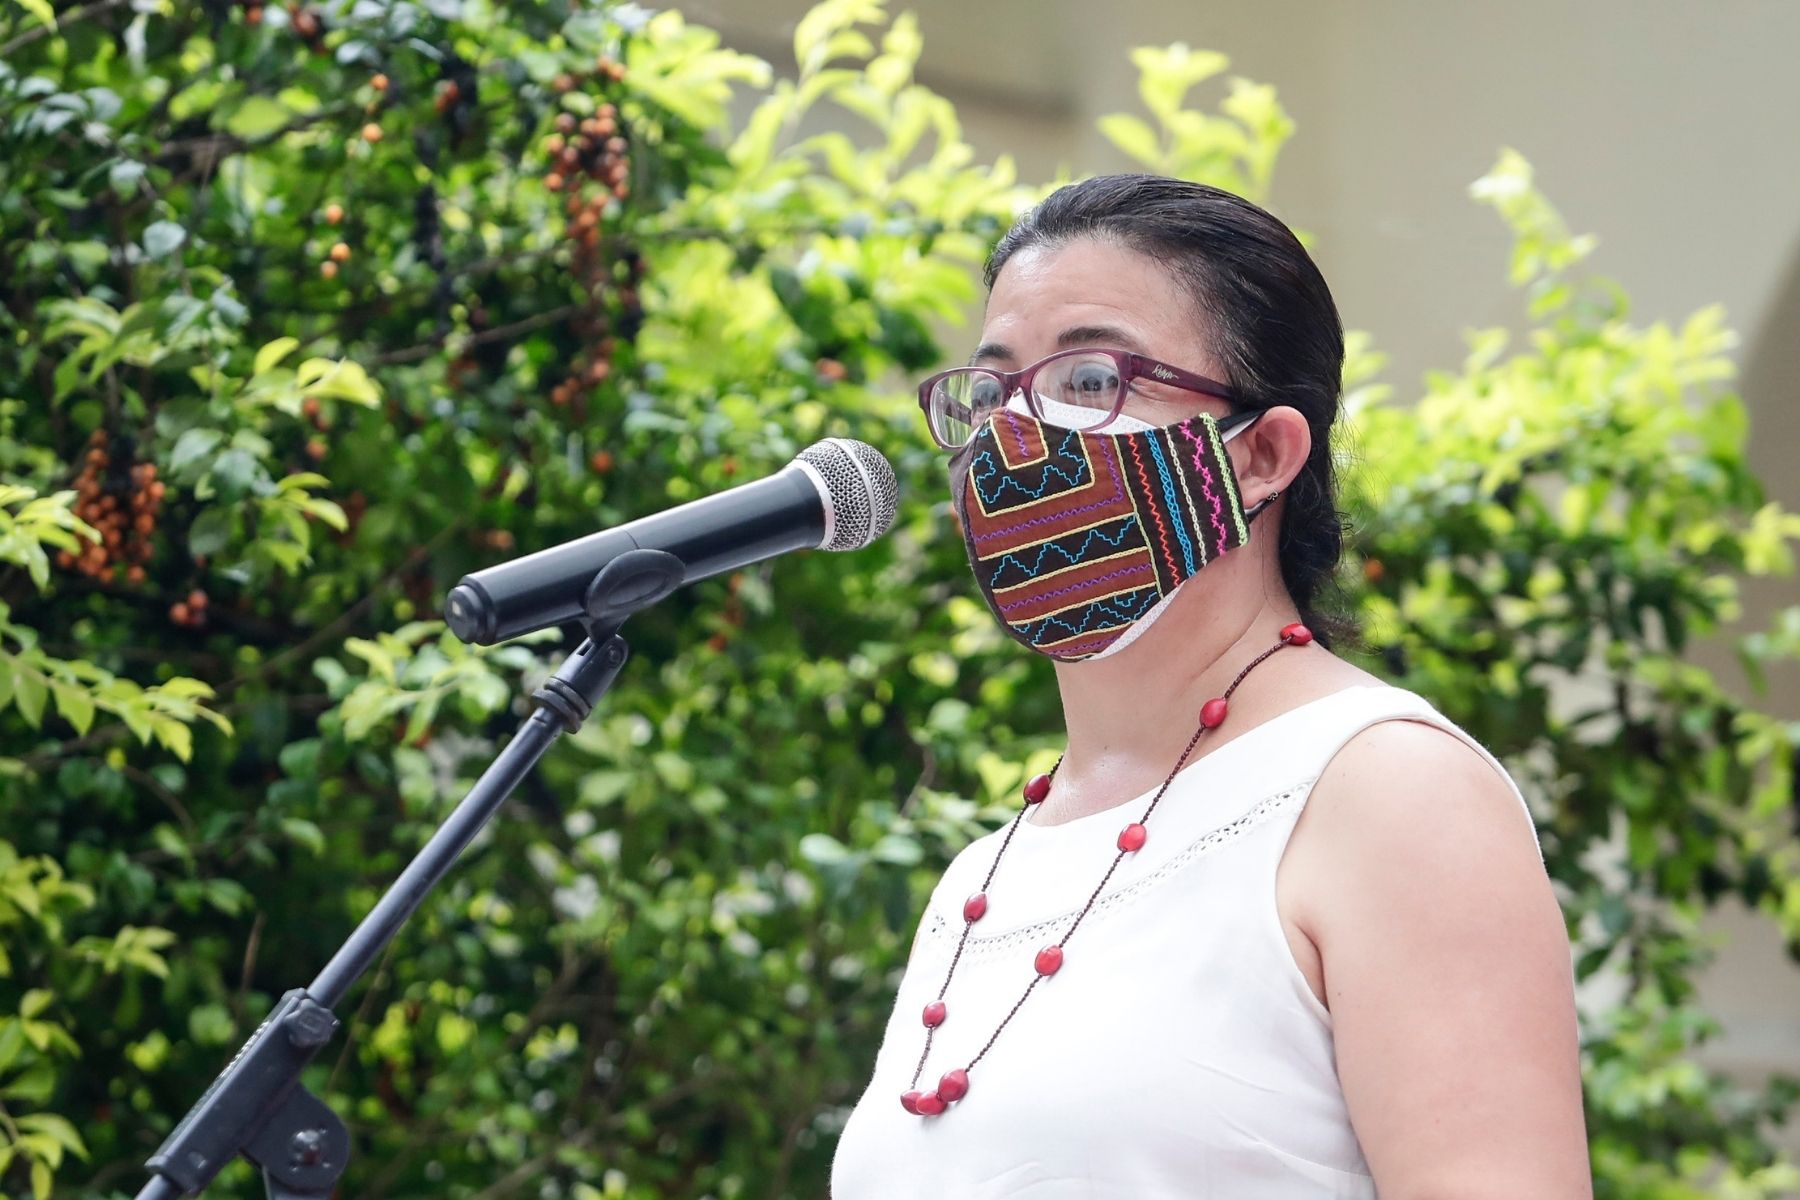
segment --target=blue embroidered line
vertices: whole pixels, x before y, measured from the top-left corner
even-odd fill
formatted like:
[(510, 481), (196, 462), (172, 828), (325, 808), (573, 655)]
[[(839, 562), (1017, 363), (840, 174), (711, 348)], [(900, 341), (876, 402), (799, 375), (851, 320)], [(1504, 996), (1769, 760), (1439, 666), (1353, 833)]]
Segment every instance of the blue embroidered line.
[(1197, 571), (1192, 544), (1187, 533), (1186, 522), (1180, 519), (1184, 511), (1160, 443), (1155, 437), (1144, 439), (1157, 469), (1163, 488), (1173, 526), (1182, 549), (1187, 574), (1192, 575)]
[(1032, 645), (1040, 645), (1049, 640), (1044, 635), (1053, 624), (1066, 631), (1065, 637), (1087, 632), (1092, 626), (1096, 617), (1110, 617), (1115, 624), (1133, 620), (1149, 608), (1160, 597), (1155, 589), (1144, 589), (1138, 593), (1139, 599), (1134, 610), (1127, 607), (1131, 598), (1096, 601), (1088, 606), (1076, 625), (1055, 616), (1047, 617), (1036, 623), (1035, 629), (1028, 623), (1021, 632)]
[[(991, 451), (983, 451), (971, 462), (971, 476), (983, 504), (990, 507), (996, 504), (1005, 488), (1009, 484), (1030, 499), (1041, 499), (1049, 487), (1051, 475), (1060, 476), (1070, 488), (1081, 485), (1088, 464), (1080, 456), (1068, 450), (1070, 443), (1079, 439), (1078, 431), (1070, 431), (1057, 449), (1056, 454), (1076, 464), (1073, 475), (1055, 466), (1046, 464), (1040, 484), (1035, 493), (1010, 475), (1004, 476), (991, 496), (982, 487), (983, 482), (997, 473), (999, 469), (994, 462)], [(984, 475), (979, 469), (985, 464), (988, 469)]]
[(1043, 568), (1045, 556), (1053, 550), (1066, 559), (1065, 566), (1073, 565), (1083, 560), (1095, 538), (1116, 550), (1121, 545), (1125, 537), (1136, 525), (1137, 519), (1134, 515), (1126, 518), (1119, 528), (1117, 536), (1110, 538), (1098, 528), (1089, 530), (1081, 545), (1072, 552), (1053, 542), (1045, 543), (1039, 546), (1036, 562), (1029, 567), (1010, 553), (1001, 559), (990, 578), (990, 587), (999, 586), (999, 580), (1009, 563), (1023, 573), (1026, 579), (1035, 578)]

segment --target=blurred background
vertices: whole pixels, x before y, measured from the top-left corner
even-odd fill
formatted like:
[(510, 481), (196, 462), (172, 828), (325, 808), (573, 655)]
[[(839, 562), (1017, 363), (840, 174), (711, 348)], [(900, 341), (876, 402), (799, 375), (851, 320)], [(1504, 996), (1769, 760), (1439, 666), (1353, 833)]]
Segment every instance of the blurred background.
[[(1583, 1067), (1598, 1200), (1767, 1200), (1800, 1195), (1800, 1084), (1800, 597), (1792, 567), (1800, 536), (1800, 155), (1800, 8), (1784, 2), (1077, 4), (1070, 0), (695, 0), (663, 7), (581, 0), (0, 0), (0, 1192), (103, 1200), (135, 1192), (146, 1157), (284, 989), (307, 982), (503, 743), (578, 628), (490, 649), (461, 645), (435, 618), (463, 573), (770, 474), (818, 437), (861, 437), (894, 461), (904, 500), (894, 533), (858, 555), (799, 554), (689, 587), (630, 624), (633, 658), (600, 712), (548, 756), (343, 1006), (344, 1030), (304, 1078), (346, 1118), (354, 1144), (347, 1196), (583, 1200), (820, 1196), (838, 1131), (865, 1084), (919, 912), (949, 857), (1011, 816), (1021, 782), (1056, 759), (1061, 722), (1048, 664), (1018, 652), (977, 601), (909, 382), (968, 351), (982, 256), (1016, 213), (1061, 178), (1150, 164), (1251, 194), (1308, 236), (1351, 330), (1340, 608), (1361, 630), (1344, 652), (1430, 700), (1504, 758), (1532, 803), (1583, 983)], [(239, 1164), (208, 1195), (263, 1194)]]

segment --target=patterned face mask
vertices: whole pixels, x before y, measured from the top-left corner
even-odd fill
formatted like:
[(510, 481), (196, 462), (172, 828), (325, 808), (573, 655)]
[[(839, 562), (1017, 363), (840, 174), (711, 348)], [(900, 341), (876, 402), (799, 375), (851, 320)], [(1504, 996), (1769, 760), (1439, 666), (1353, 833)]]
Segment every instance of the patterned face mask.
[(1249, 411), (1218, 420), (1204, 413), (1161, 428), (1121, 415), (1102, 433), (1062, 428), (1011, 407), (997, 411), (971, 441), (959, 501), (964, 539), (977, 582), (992, 612), (1012, 637), (1034, 650), (1065, 662), (1096, 658), (1120, 651), (1161, 615), (1175, 589), (1208, 563), (1248, 540), (1250, 529), (1224, 443), (1261, 414)]

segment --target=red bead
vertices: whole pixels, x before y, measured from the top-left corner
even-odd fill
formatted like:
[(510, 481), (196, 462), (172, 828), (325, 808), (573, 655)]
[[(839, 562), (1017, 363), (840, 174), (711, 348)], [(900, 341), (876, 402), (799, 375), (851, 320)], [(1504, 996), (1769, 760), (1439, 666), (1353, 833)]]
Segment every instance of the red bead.
[(1280, 640), (1287, 644), (1299, 646), (1307, 645), (1313, 641), (1313, 633), (1302, 623), (1291, 623), (1283, 628), (1280, 633)]
[(930, 1117), (938, 1115), (945, 1111), (946, 1103), (936, 1092), (928, 1092), (918, 1097), (916, 1104), (916, 1110), (919, 1116)]
[(1228, 714), (1228, 701), (1220, 697), (1209, 700), (1203, 705), (1200, 717), (1201, 725), (1207, 729), (1213, 729), (1222, 724)]
[(1024, 785), (1023, 794), (1025, 802), (1029, 804), (1039, 804), (1048, 796), (1051, 786), (1051, 777), (1047, 774), (1039, 774), (1034, 776)]
[(1144, 825), (1140, 823), (1133, 823), (1126, 826), (1119, 834), (1117, 843), (1120, 850), (1128, 852), (1134, 852), (1140, 849), (1145, 843), (1147, 836), (1147, 831)]
[(947, 1103), (958, 1101), (966, 1095), (968, 1090), (968, 1076), (966, 1070), (959, 1068), (946, 1073), (941, 1079), (936, 1094)]
[(1063, 951), (1059, 945), (1051, 945), (1040, 950), (1035, 959), (1035, 968), (1040, 975), (1047, 976), (1052, 975), (1058, 971), (1063, 962)]
[(923, 1012), (923, 1022), (926, 1027), (934, 1028), (942, 1024), (947, 1015), (946, 1005), (941, 1001), (934, 1001), (925, 1006)]
[(910, 1114), (919, 1115), (918, 1102), (921, 1098), (921, 1093), (917, 1091), (910, 1091), (903, 1094), (900, 1098), (901, 1106)]
[(984, 893), (975, 893), (965, 901), (963, 912), (966, 921), (971, 923), (982, 918), (987, 910), (988, 901)]

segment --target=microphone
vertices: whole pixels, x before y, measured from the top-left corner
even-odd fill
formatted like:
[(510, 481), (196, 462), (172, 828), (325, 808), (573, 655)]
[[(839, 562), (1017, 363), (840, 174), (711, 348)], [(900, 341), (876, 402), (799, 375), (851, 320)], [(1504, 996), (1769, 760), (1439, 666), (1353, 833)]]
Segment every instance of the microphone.
[(890, 529), (897, 515), (898, 489), (892, 466), (874, 447), (852, 439), (826, 438), (801, 451), (797, 458), (772, 476), (464, 576), (446, 599), (444, 614), (451, 631), (464, 642), (484, 645), (583, 618), (585, 592), (603, 567), (631, 550), (658, 550), (680, 561), (678, 587), (797, 549), (851, 550), (864, 548)]

